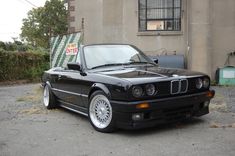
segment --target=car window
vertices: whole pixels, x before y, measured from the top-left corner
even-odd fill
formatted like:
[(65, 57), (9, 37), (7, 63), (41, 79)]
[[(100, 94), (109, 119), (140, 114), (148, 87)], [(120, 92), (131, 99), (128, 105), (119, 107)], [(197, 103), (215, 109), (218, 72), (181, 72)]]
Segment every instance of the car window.
[(138, 51), (131, 46), (129, 45), (95, 45), (91, 46), (88, 46), (84, 47), (84, 54), (87, 68), (90, 69), (94, 67), (103, 65), (108, 64), (124, 64), (132, 62), (148, 62), (144, 56)]
[(81, 60), (80, 51), (80, 49), (77, 55), (76, 62), (80, 64), (81, 64)]

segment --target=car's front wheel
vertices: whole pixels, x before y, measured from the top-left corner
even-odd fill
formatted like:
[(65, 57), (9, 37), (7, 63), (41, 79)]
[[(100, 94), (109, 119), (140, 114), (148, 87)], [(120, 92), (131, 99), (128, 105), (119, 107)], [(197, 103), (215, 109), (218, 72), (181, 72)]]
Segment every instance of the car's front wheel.
[(47, 85), (45, 85), (43, 92), (43, 101), (44, 105), (47, 109), (51, 109), (56, 108), (56, 99), (54, 95), (51, 90), (51, 88)]
[(89, 114), (88, 112), (89, 119), (92, 125), (97, 131), (104, 132), (111, 132), (115, 130), (115, 127), (113, 113), (112, 107), (109, 100), (105, 94), (101, 91), (96, 91), (91, 95), (89, 103)]

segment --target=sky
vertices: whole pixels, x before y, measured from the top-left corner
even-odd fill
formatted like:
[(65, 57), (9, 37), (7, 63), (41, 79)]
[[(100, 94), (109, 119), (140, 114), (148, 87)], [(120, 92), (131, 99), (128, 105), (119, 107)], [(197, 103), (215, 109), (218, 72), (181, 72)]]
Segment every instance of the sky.
[(19, 41), (19, 35), (21, 32), (22, 23), (22, 19), (27, 17), (27, 13), (33, 8), (38, 8), (36, 7), (44, 6), (46, 0), (1, 0), (0, 7), (0, 41), (7, 42), (13, 42), (12, 36), (14, 38), (18, 38)]

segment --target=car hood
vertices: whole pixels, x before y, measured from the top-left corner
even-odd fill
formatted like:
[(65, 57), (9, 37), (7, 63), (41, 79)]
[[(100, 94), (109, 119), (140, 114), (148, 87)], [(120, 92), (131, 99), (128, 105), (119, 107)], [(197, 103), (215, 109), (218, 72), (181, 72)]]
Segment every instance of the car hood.
[(161, 81), (165, 81), (168, 79), (182, 78), (191, 77), (195, 77), (205, 75), (205, 74), (198, 72), (191, 71), (187, 70), (180, 69), (166, 68), (160, 68), (156, 66), (137, 66), (133, 67), (115, 68), (109, 68), (98, 71), (96, 72), (103, 75), (105, 75), (115, 77), (130, 81), (136, 83), (143, 82), (143, 81), (147, 82)]

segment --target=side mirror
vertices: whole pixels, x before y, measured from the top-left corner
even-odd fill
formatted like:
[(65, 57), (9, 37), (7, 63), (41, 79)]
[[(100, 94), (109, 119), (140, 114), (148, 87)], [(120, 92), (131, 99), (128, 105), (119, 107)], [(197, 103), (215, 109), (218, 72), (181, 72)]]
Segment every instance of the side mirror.
[(158, 63), (158, 59), (153, 59), (153, 60), (157, 65)]
[(68, 69), (73, 70), (81, 71), (81, 65), (80, 67), (79, 63), (69, 62), (68, 64), (67, 62)]

